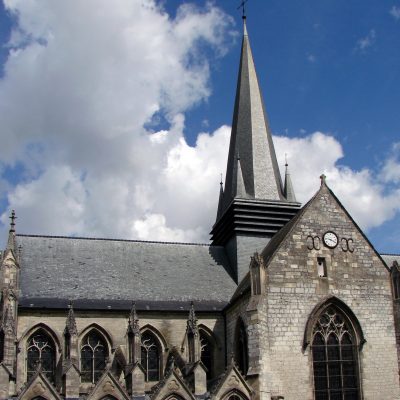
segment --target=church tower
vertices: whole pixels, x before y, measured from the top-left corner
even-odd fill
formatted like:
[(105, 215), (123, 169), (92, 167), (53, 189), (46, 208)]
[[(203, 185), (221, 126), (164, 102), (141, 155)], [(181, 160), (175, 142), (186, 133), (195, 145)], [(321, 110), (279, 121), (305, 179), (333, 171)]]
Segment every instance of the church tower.
[(212, 228), (212, 244), (224, 246), (235, 269), (234, 273), (236, 281), (240, 282), (248, 270), (250, 258), (255, 251), (261, 251), (272, 237), (296, 214), (300, 207), (300, 203), (296, 202), (293, 188), (290, 179), (290, 174), (286, 176), (285, 187), (283, 187), (267, 116), (255, 68), (244, 16), (244, 30), (231, 135), (225, 183), (225, 187), (221, 187), (216, 224)]

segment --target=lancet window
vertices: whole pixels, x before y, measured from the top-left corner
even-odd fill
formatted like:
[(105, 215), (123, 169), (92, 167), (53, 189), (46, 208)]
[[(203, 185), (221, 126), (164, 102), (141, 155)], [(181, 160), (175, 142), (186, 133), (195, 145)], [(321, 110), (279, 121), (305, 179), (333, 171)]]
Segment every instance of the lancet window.
[(27, 345), (27, 378), (28, 380), (33, 376), (40, 364), (42, 373), (48, 378), (50, 382), (54, 383), (55, 373), (55, 356), (56, 354), (54, 342), (48, 334), (44, 330), (40, 329), (33, 334), (28, 340)]
[(393, 295), (394, 299), (399, 299), (400, 297), (400, 275), (397, 265), (393, 265), (392, 270), (392, 277)]
[(243, 374), (246, 374), (248, 369), (248, 347), (247, 332), (244, 324), (241, 318), (238, 321), (236, 337), (236, 360), (240, 369)]
[(203, 330), (200, 330), (200, 334), (201, 356), (201, 360), (204, 365), (207, 369), (207, 379), (208, 379), (212, 378), (213, 374), (213, 346), (208, 336), (208, 335), (205, 334)]
[(142, 335), (141, 340), (141, 364), (144, 369), (145, 373), (145, 381), (158, 381), (160, 378), (160, 346), (158, 341), (154, 334), (146, 330)]
[(2, 330), (0, 330), (0, 362), (2, 362), (4, 358), (4, 352), (5, 338), (4, 331)]
[(313, 361), (314, 385), (315, 400), (359, 400), (358, 352), (357, 343), (357, 339), (350, 323), (337, 307), (329, 306), (320, 315), (313, 329), (311, 346)]
[(82, 382), (87, 382), (96, 383), (103, 373), (106, 367), (108, 353), (107, 348), (107, 344), (102, 335), (94, 329), (85, 336), (81, 346), (81, 378)]

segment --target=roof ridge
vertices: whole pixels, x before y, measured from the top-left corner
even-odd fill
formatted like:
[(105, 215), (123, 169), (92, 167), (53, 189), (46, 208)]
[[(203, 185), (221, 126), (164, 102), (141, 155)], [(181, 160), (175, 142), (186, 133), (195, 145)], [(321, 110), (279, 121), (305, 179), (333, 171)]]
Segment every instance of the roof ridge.
[(399, 256), (400, 258), (400, 253), (378, 253), (382, 256)]
[[(20, 237), (27, 237), (44, 238), (67, 239), (91, 240), (107, 241), (126, 242), (141, 243), (156, 244), (177, 245), (206, 246), (210, 248), (211, 244), (205, 243), (181, 242), (156, 241), (152, 241), (133, 239), (125, 239), (105, 238), (87, 237), (75, 236), (77, 237), (71, 236), (46, 235), (30, 234), (20, 234), (20, 233), (15, 236)], [(222, 247), (220, 246), (212, 246), (215, 247)]]

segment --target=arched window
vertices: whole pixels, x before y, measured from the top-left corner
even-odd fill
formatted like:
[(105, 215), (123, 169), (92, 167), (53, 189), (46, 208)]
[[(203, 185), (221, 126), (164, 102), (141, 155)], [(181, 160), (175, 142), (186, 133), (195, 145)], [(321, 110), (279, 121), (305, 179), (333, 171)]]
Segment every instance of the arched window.
[(30, 400), (48, 400), (44, 398), (45, 397), (39, 396), (37, 397), (36, 397)]
[(395, 262), (391, 269), (392, 277), (393, 295), (394, 299), (399, 299), (400, 297), (400, 274), (398, 268), (397, 263)]
[(207, 379), (211, 379), (213, 375), (213, 347), (211, 342), (207, 334), (202, 330), (200, 330), (200, 334), (201, 356), (201, 360), (204, 365), (207, 369)]
[(350, 323), (342, 312), (335, 305), (330, 305), (320, 314), (318, 319), (313, 328), (311, 346), (313, 361), (315, 400), (359, 400), (358, 357), (357, 339)]
[(82, 382), (87, 382), (94, 383), (98, 381), (105, 369), (108, 355), (107, 346), (106, 342), (101, 334), (97, 330), (92, 330), (87, 334), (82, 342), (81, 349), (81, 378)]
[(5, 337), (4, 332), (2, 329), (0, 332), (0, 361), (1, 363), (4, 359), (4, 353)]
[(237, 326), (236, 339), (236, 360), (238, 364), (239, 368), (243, 374), (246, 374), (248, 370), (248, 349), (247, 332), (244, 324), (241, 318), (239, 318)]
[(141, 351), (141, 364), (145, 371), (145, 381), (158, 381), (160, 378), (160, 346), (158, 341), (156, 337), (150, 331), (146, 331), (142, 334)]
[(223, 397), (223, 400), (246, 400), (247, 398), (242, 393), (237, 390), (232, 390)]
[(117, 400), (116, 398), (110, 395), (108, 395), (106, 396), (101, 398), (100, 400)]
[(29, 338), (27, 346), (27, 376), (28, 380), (34, 375), (38, 367), (38, 364), (41, 364), (42, 373), (44, 373), (50, 382), (54, 383), (55, 379), (55, 356), (56, 354), (54, 342), (44, 330), (39, 329)]

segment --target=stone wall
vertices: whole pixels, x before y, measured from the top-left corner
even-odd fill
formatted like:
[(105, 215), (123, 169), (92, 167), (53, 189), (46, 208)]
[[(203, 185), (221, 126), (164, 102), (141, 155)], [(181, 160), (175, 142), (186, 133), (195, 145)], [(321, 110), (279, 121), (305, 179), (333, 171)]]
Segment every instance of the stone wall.
[[(267, 306), (267, 320), (270, 355), (270, 365), (265, 366), (264, 373), (266, 377), (272, 376), (271, 390), (284, 396), (285, 400), (306, 399), (313, 399), (313, 381), (312, 360), (309, 346), (302, 350), (307, 321), (317, 304), (332, 296), (336, 296), (351, 309), (360, 323), (366, 342), (360, 351), (359, 365), (361, 380), (360, 384), (364, 400), (400, 398), (392, 297), (388, 270), (374, 250), (324, 184), (319, 192), (280, 245), (267, 266), (268, 275)], [(336, 248), (330, 249), (322, 244), (322, 236), (327, 231), (333, 231), (339, 236), (339, 243)], [(327, 277), (319, 277), (317, 269), (317, 257), (325, 257), (327, 272)], [(319, 244), (312, 248), (312, 240), (308, 236), (319, 237)]]

